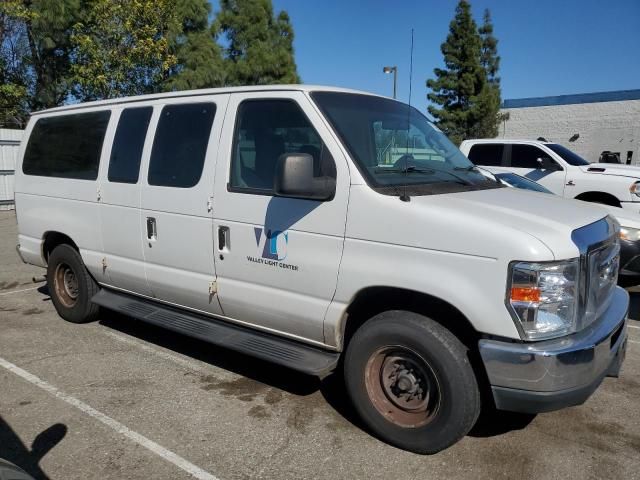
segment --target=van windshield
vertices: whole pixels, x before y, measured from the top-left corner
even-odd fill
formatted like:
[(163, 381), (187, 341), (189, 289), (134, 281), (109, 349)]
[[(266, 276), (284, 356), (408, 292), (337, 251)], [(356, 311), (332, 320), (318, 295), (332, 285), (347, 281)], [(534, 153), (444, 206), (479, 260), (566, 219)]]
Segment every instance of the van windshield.
[(416, 109), (400, 102), (370, 95), (335, 92), (313, 92), (311, 96), (332, 125), (370, 186), (377, 188), (405, 186), (415, 187), (422, 185), (430, 187), (423, 193), (439, 193), (500, 187), (500, 184), (482, 175), (475, 167), (444, 134)]

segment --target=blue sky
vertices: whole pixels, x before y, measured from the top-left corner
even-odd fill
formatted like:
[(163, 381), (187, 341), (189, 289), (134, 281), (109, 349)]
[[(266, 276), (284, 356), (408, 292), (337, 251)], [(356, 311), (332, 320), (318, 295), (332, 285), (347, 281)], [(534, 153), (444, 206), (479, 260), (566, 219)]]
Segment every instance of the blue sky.
[[(471, 0), (476, 20), (480, 22), (484, 8), (490, 8), (502, 58), (501, 69), (503, 99), (640, 88), (640, 0)], [(425, 80), (433, 75), (433, 68), (443, 64), (439, 45), (445, 40), (457, 0), (273, 0), (275, 11), (285, 9), (291, 17), (295, 32), (295, 45), (298, 69), (304, 83), (332, 85), (360, 89), (387, 95), (392, 93), (392, 77), (381, 72), (384, 65), (398, 65), (398, 97), (406, 102), (408, 97), (410, 30), (414, 27), (415, 32), (412, 104), (424, 111), (426, 104)]]

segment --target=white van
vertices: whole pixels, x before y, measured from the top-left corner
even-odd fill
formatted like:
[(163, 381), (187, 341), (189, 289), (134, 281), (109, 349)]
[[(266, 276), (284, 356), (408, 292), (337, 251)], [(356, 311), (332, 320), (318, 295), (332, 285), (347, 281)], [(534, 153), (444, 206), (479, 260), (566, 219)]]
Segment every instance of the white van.
[(80, 104), (35, 113), (30, 121), (16, 175), (16, 202), (19, 230), (19, 253), (25, 262), (46, 267), (51, 298), (61, 318), (78, 323), (97, 319), (99, 306), (320, 377), (339, 367), (344, 369), (346, 390), (365, 424), (379, 437), (404, 449), (433, 453), (454, 444), (474, 426), (483, 401), (502, 410), (540, 412), (583, 403), (607, 375), (618, 376), (626, 345), (627, 292), (616, 286), (619, 253), (618, 224), (603, 211), (576, 202), (507, 188), (481, 174), (419, 111), (397, 101), (356, 91), (300, 85), (232, 88), (171, 93)]

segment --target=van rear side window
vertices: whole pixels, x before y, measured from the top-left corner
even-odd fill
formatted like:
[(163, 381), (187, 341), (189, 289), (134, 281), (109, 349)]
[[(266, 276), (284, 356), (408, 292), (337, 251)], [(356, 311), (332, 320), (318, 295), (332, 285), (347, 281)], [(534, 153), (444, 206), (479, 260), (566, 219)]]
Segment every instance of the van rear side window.
[(138, 182), (140, 163), (148, 127), (153, 111), (153, 107), (144, 107), (142, 108), (128, 108), (123, 111), (119, 119), (111, 153), (108, 174), (108, 182), (125, 183), (129, 183), (134, 184)]
[(99, 164), (104, 138), (110, 116), (110, 111), (102, 111), (42, 118), (38, 119), (31, 132), (25, 153), (23, 164), (23, 174), (30, 175), (88, 180), (96, 180), (98, 174)]
[(211, 103), (193, 103), (189, 104), (168, 105), (163, 108), (155, 135), (148, 173), (148, 185), (188, 188), (195, 186), (200, 180), (205, 160), (208, 143), (216, 109), (215, 104)]

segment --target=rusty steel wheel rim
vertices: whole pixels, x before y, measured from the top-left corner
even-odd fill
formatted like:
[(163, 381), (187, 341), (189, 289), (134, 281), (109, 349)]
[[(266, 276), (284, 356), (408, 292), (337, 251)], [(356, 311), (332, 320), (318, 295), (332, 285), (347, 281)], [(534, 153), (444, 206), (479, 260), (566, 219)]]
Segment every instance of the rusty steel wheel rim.
[(431, 422), (438, 412), (441, 401), (441, 391), (436, 375), (427, 361), (417, 353), (405, 347), (397, 346), (380, 348), (371, 355), (367, 363), (365, 371), (365, 383), (368, 395), (377, 411), (391, 422), (401, 427), (414, 428), (423, 426)]
[(76, 304), (79, 293), (78, 281), (74, 271), (67, 264), (61, 263), (57, 265), (54, 275), (54, 288), (57, 296), (61, 303), (66, 307), (71, 308)]

